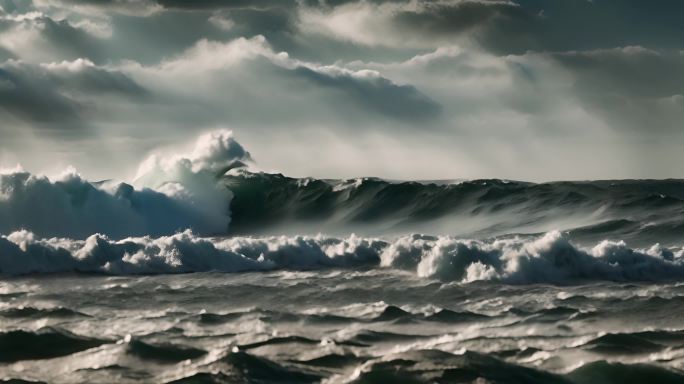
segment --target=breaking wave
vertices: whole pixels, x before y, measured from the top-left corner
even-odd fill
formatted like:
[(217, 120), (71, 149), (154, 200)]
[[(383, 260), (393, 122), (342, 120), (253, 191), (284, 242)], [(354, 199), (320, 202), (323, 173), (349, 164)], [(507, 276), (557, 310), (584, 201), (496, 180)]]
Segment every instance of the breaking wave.
[[(393, 182), (372, 178), (345, 180), (293, 179), (277, 174), (247, 172), (245, 164), (253, 159), (228, 130), (202, 134), (189, 154), (153, 155), (142, 163), (133, 182), (87, 181), (72, 169), (53, 179), (20, 170), (0, 171), (0, 274), (9, 275), (74, 272), (120, 274), (151, 274), (211, 271), (233, 272), (289, 269), (298, 270), (329, 268), (387, 268), (411, 272), (418, 277), (458, 282), (493, 280), (514, 283), (550, 282), (559, 283), (583, 280), (640, 281), (682, 280), (684, 276), (681, 235), (684, 224), (684, 180), (529, 183), (499, 180), (448, 182)], [(447, 234), (443, 236), (405, 235), (418, 232)], [(297, 233), (322, 233), (330, 235), (304, 236)]]
[(84, 240), (58, 238), (42, 239), (27, 231), (19, 231), (0, 237), (0, 272), (6, 275), (75, 272), (119, 274), (151, 274), (213, 271), (232, 272), (278, 270), (314, 270), (328, 268), (387, 268), (411, 272), (417, 277), (464, 283), (485, 280), (493, 280), (511, 283), (567, 283), (590, 280), (631, 281), (668, 281), (684, 279), (684, 251), (667, 249), (656, 245), (648, 249), (633, 249), (620, 242), (603, 241), (591, 248), (584, 248), (574, 245), (557, 230), (544, 235), (494, 239), (486, 241), (415, 235), (400, 237), (392, 241), (354, 236), (339, 238), (321, 236), (202, 238), (189, 231), (155, 238), (148, 236), (114, 240), (102, 235), (93, 235)]
[(0, 171), (0, 234), (26, 229), (41, 237), (62, 237), (80, 240), (98, 232), (114, 239), (147, 235), (155, 237), (169, 235), (189, 229), (199, 235), (271, 235), (321, 232), (343, 236), (354, 232), (366, 236), (395, 237), (409, 233), (429, 233), (471, 238), (486, 238), (514, 234), (539, 234), (558, 229), (578, 244), (587, 245), (606, 239), (622, 239), (634, 246), (646, 246), (657, 242), (669, 246), (682, 244), (681, 234), (684, 229), (684, 180), (640, 180), (532, 183), (494, 179), (451, 182), (395, 182), (374, 178), (342, 180), (298, 179), (276, 174), (249, 172), (244, 164), (252, 161), (250, 154), (235, 139), (231, 131), (216, 131), (200, 136), (192, 150), (185, 154), (155, 154), (143, 161), (134, 180), (128, 183), (111, 181), (92, 182), (84, 179), (73, 168), (54, 178), (37, 175), (19, 169)]
[(229, 206), (232, 196), (230, 191), (216, 184), (215, 176), (219, 168), (228, 168), (249, 158), (249, 154), (234, 139), (230, 131), (218, 131), (199, 137), (193, 152), (187, 155), (166, 157), (152, 156), (142, 164), (133, 185), (111, 181), (93, 182), (84, 179), (74, 170), (69, 170), (57, 178), (34, 175), (19, 169), (0, 172), (0, 233), (6, 233), (20, 229), (27, 229), (41, 236), (60, 236), (74, 238), (84, 238), (95, 233), (102, 233), (114, 238), (148, 235), (157, 236), (175, 233), (180, 230), (190, 229), (200, 234), (226, 233), (229, 222)]

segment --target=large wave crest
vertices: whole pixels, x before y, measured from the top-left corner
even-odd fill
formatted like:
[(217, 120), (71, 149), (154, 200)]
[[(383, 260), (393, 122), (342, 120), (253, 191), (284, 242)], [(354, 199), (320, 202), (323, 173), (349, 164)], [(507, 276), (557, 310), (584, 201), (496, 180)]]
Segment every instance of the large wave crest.
[(250, 159), (249, 153), (234, 139), (231, 131), (219, 131), (200, 136), (193, 151), (189, 154), (166, 157), (155, 155), (143, 162), (133, 184), (109, 181), (101, 182), (91, 182), (83, 178), (74, 170), (69, 170), (54, 179), (17, 169), (0, 172), (0, 233), (26, 229), (40, 236), (55, 236), (75, 238), (84, 238), (98, 232), (113, 238), (148, 235), (155, 236), (167, 235), (190, 228), (196, 233), (206, 235), (226, 232), (230, 218), (229, 209), (232, 195), (228, 189), (215, 183), (217, 172)]

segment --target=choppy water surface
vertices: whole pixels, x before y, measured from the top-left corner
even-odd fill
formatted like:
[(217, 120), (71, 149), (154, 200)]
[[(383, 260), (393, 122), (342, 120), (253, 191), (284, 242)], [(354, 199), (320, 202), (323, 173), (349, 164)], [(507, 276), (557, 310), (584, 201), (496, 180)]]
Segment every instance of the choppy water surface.
[(347, 180), (297, 179), (230, 168), (223, 160), (239, 160), (247, 155), (226, 132), (207, 137), (211, 145), (147, 175), (151, 189), (110, 181), (92, 183), (72, 173), (56, 181), (20, 171), (0, 175), (0, 379), (56, 383), (424, 383), (684, 383), (684, 180), (643, 180), (531, 183), (500, 180), (449, 182), (394, 182), (370, 178)]
[(600, 282), (577, 285), (508, 285), (495, 282), (458, 283), (422, 278), (408, 272), (389, 269), (341, 270), (281, 271), (232, 274), (219, 273), (143, 276), (42, 276), (9, 278), (0, 283), (0, 377), (56, 383), (85, 382), (176, 382), (181, 383), (284, 382), (377, 383), (408, 382), (577, 383), (684, 383), (684, 283), (657, 284)]

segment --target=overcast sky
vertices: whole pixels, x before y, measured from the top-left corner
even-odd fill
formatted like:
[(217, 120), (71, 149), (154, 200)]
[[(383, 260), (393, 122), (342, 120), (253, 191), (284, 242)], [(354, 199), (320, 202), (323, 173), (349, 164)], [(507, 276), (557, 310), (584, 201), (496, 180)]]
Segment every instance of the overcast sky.
[(203, 131), (228, 127), (252, 155), (259, 169), (297, 176), (336, 177), (377, 176), (398, 179), (502, 178), (532, 180), (684, 177), (684, 22), (684, 2), (677, 0), (515, 0), (361, 1), (269, 0), (0, 0), (0, 165), (10, 167), (20, 162), (26, 170), (50, 173), (71, 165), (90, 178), (128, 178), (150, 150), (192, 142)]

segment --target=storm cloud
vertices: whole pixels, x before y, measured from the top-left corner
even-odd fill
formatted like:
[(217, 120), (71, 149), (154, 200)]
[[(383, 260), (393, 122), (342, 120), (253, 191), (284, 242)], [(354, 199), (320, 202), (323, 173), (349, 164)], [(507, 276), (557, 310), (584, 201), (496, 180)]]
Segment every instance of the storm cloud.
[(406, 179), (496, 177), (539, 180), (577, 178), (650, 177), (682, 177), (673, 165), (683, 160), (675, 144), (684, 138), (680, 123), (684, 115), (684, 26), (679, 20), (684, 4), (673, 0), (659, 2), (590, 0), (438, 0), (432, 1), (308, 0), (304, 1), (154, 0), (0, 0), (0, 136), (0, 159), (46, 169), (55, 164), (73, 164), (89, 177), (106, 177), (128, 172), (152, 147), (182, 142), (210, 128), (229, 127), (248, 147), (261, 168), (298, 176), (343, 177), (371, 175)]

